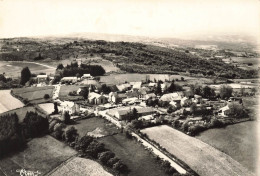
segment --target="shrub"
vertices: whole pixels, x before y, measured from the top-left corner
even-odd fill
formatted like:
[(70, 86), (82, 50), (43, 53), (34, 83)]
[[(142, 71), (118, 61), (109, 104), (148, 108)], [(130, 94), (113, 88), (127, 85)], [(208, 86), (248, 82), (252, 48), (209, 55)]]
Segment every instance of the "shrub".
[(107, 165), (110, 167), (114, 167), (112, 166), (119, 161), (119, 159), (115, 157), (111, 158), (107, 161)]
[(107, 163), (109, 159), (113, 158), (115, 155), (113, 152), (109, 151), (106, 151), (98, 154), (98, 159), (104, 164), (109, 164)]
[(50, 95), (49, 94), (45, 94), (43, 98), (45, 99), (49, 99), (50, 97)]
[(120, 172), (120, 173), (124, 173), (128, 171), (128, 169), (126, 165), (121, 162), (123, 161), (120, 160), (118, 161), (113, 165), (113, 169), (114, 169)]
[(78, 136), (77, 129), (74, 128), (76, 127), (71, 126), (73, 127), (68, 127), (70, 128), (66, 129), (64, 135), (65, 133), (65, 141), (71, 143), (69, 142), (74, 142)]
[(84, 135), (86, 136), (81, 137), (79, 141), (78, 141), (76, 145), (76, 149), (79, 150), (85, 151), (93, 140), (93, 138), (94, 137), (88, 136)]

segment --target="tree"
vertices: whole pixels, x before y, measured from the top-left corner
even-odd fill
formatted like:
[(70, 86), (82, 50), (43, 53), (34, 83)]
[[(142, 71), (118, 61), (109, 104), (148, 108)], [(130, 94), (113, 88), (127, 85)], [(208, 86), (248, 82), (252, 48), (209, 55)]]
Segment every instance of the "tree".
[(215, 92), (214, 89), (213, 89), (208, 86), (204, 86), (202, 89), (202, 96), (205, 98), (211, 98), (215, 96)]
[(100, 87), (100, 92), (103, 92), (105, 94), (109, 94), (111, 92), (111, 88), (106, 85), (107, 84), (102, 84), (101, 89)]
[(62, 118), (65, 124), (71, 123), (70, 122), (70, 115), (66, 110), (64, 113), (63, 111)]
[(113, 167), (113, 165), (119, 161), (119, 159), (115, 157), (111, 158), (110, 158), (107, 163), (108, 166)]
[(57, 66), (57, 70), (62, 70), (64, 68), (63, 64), (60, 64)]
[(0, 74), (0, 83), (1, 81), (5, 83), (7, 82), (7, 80), (4, 75), (5, 74)]
[(228, 106), (230, 109), (229, 113), (228, 115), (233, 117), (240, 118), (246, 116), (243, 106), (243, 105), (238, 102), (231, 102), (231, 104), (230, 102)]
[(20, 83), (21, 85), (25, 85), (26, 82), (30, 80), (31, 76), (31, 73), (28, 67), (26, 67), (22, 69), (21, 74), (21, 79)]
[(85, 151), (93, 140), (93, 137), (85, 135), (86, 136), (81, 137), (77, 143), (76, 146), (77, 149), (80, 150)]
[(220, 88), (220, 95), (221, 99), (227, 99), (231, 97), (232, 95), (233, 90), (230, 86), (224, 85), (223, 84)]
[(49, 94), (45, 94), (43, 98), (45, 99), (49, 99), (50, 97), (50, 95)]
[(98, 154), (98, 159), (104, 164), (109, 164), (107, 163), (109, 159), (113, 158), (115, 155), (113, 152), (109, 151), (105, 151), (103, 152)]
[(68, 142), (74, 142), (78, 136), (77, 128), (76, 130), (74, 126), (71, 126), (73, 127), (68, 127), (70, 128), (66, 129), (65, 134), (65, 141)]
[(162, 94), (162, 90), (160, 82), (158, 80), (155, 92), (156, 95), (161, 95)]
[(255, 95), (257, 91), (257, 90), (254, 86), (251, 90), (252, 94)]
[(54, 102), (54, 110), (53, 114), (58, 114), (58, 103), (56, 102)]
[(113, 169), (114, 169), (120, 172), (121, 173), (127, 172), (128, 170), (127, 166), (125, 164), (124, 165), (120, 159), (118, 162), (117, 162), (113, 165)]
[(34, 112), (27, 112), (23, 121), (23, 123), (25, 135), (27, 138), (36, 137), (40, 136), (48, 132), (49, 128), (49, 123), (47, 118), (43, 118), (42, 116), (38, 115), (38, 113)]
[(82, 88), (81, 93), (80, 91), (80, 95), (82, 95), (84, 99), (87, 99), (89, 94), (89, 90), (86, 88)]
[(197, 110), (197, 106), (196, 103), (193, 103), (190, 107), (190, 112), (193, 114), (195, 114)]

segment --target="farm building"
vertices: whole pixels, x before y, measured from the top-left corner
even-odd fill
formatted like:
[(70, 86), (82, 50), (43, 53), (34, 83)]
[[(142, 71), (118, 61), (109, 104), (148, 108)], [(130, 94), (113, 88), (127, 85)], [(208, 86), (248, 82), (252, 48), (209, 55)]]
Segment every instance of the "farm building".
[(112, 103), (118, 103), (122, 102), (123, 99), (127, 98), (126, 94), (113, 92), (110, 92), (108, 97), (108, 101)]
[(171, 93), (165, 94), (159, 99), (162, 101), (167, 101), (168, 102), (181, 100), (183, 96), (183, 92), (174, 92), (176, 93)]
[(76, 113), (80, 111), (80, 106), (77, 104), (73, 102), (69, 101), (65, 101), (61, 103), (60, 108), (61, 106), (61, 111), (64, 113), (66, 110), (69, 114), (73, 114)]
[(126, 91), (131, 89), (132, 87), (132, 85), (128, 83), (124, 83), (126, 84), (116, 85), (116, 86), (118, 90), (122, 92), (122, 91)]
[(144, 97), (145, 101), (146, 100), (150, 98), (156, 98), (156, 95), (153, 93), (149, 93), (151, 94), (146, 94)]
[(84, 75), (80, 78), (83, 79), (93, 79), (93, 75), (92, 77), (91, 74), (82, 74)]
[(61, 80), (61, 82), (70, 82), (75, 83), (79, 80), (78, 79), (77, 77), (63, 77)]
[(94, 93), (96, 92), (91, 92), (90, 94), (89, 92), (88, 99), (89, 103), (91, 104), (95, 104), (99, 105), (97, 104), (102, 104), (107, 103), (107, 97), (106, 97), (102, 94)]
[(46, 82), (46, 81), (48, 77), (47, 75), (37, 75), (37, 82), (39, 83)]
[[(150, 107), (143, 107), (141, 108), (136, 108), (137, 112), (137, 113), (139, 116), (139, 117), (151, 115), (157, 112), (156, 111), (156, 110)], [(114, 116), (120, 120), (124, 119), (124, 117), (125, 117), (134, 109), (132, 108), (128, 108), (130, 109), (118, 110), (117, 109), (117, 113), (116, 111)]]
[(135, 90), (139, 90), (141, 88), (142, 84), (142, 82), (130, 82), (130, 85), (132, 85), (132, 89)]
[(230, 109), (228, 105), (225, 106), (219, 109), (218, 114), (218, 116), (227, 117), (227, 116), (230, 111)]
[(188, 97), (183, 97), (181, 100), (181, 106), (185, 106), (190, 104), (191, 103), (191, 99), (187, 98)]

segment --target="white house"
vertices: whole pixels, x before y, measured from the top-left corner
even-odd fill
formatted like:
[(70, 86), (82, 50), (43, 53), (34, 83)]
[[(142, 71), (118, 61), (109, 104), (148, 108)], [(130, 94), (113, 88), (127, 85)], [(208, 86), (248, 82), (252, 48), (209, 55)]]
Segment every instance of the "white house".
[(48, 76), (46, 75), (37, 75), (37, 79), (38, 83), (45, 82), (47, 80)]
[(174, 101), (181, 100), (183, 95), (183, 92), (174, 92), (176, 93), (172, 93), (164, 94), (160, 99), (160, 100), (170, 102), (170, 101)]
[(130, 86), (131, 84), (132, 86), (133, 91), (134, 89), (138, 90), (141, 89), (142, 83), (143, 82), (130, 82)]
[(225, 106), (219, 109), (218, 114), (218, 116), (227, 117), (227, 116), (230, 111), (230, 109), (228, 105)]
[(77, 104), (73, 102), (69, 101), (63, 101), (65, 102), (61, 102), (61, 111), (64, 113), (66, 110), (70, 115), (76, 113), (80, 111), (80, 106)]
[(150, 94), (146, 94), (144, 97), (145, 101), (146, 100), (150, 98), (156, 98), (156, 95), (153, 93), (148, 93)]
[(185, 106), (191, 103), (191, 99), (187, 98), (188, 97), (183, 97), (181, 100), (181, 106)]
[(80, 78), (83, 79), (91, 79), (89, 80), (93, 79), (93, 75), (92, 77), (91, 74), (82, 74), (84, 75)]
[(107, 97), (106, 97), (102, 94), (94, 93), (96, 92), (91, 92), (90, 94), (89, 92), (88, 99), (89, 103), (92, 104), (98, 104), (96, 105), (100, 104), (104, 104), (107, 103)]
[(61, 82), (70, 82), (75, 83), (79, 80), (78, 79), (77, 77), (63, 77), (61, 80)]

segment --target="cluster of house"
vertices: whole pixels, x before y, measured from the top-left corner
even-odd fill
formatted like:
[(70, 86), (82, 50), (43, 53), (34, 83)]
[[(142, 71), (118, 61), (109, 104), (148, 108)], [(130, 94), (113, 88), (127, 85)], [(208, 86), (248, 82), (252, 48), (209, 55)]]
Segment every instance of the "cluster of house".
[[(147, 107), (145, 101), (149, 99), (158, 99), (164, 102), (168, 102), (169, 105), (178, 109), (175, 113), (182, 113), (191, 111), (190, 105), (195, 103), (198, 110), (203, 105), (207, 110), (218, 109), (217, 113), (219, 116), (226, 117), (229, 112), (229, 106), (222, 102), (212, 102), (207, 99), (203, 99), (200, 95), (195, 95), (191, 98), (186, 97), (182, 91), (171, 93), (166, 93), (161, 96), (157, 96), (153, 91), (155, 86), (158, 84), (153, 82), (145, 84), (141, 82), (131, 82), (117, 85), (113, 85), (112, 91), (108, 94), (99, 93), (97, 90), (93, 90), (92, 86), (80, 87), (77, 92), (78, 95), (84, 89), (89, 89), (86, 91), (89, 91), (87, 100), (89, 104), (91, 104), (100, 107), (99, 109), (107, 109), (115, 107), (118, 105), (140, 105), (136, 109), (138, 110), (139, 116), (144, 118), (151, 119), (152, 115), (156, 112), (163, 108), (156, 109), (156, 108)], [(61, 107), (62, 111), (67, 111), (71, 114), (73, 114), (80, 111), (80, 106), (73, 102), (67, 101), (61, 102)], [(131, 109), (131, 106), (127, 106), (129, 109), (120, 108), (116, 109), (116, 113), (112, 115), (120, 120), (121, 119), (128, 114)], [(166, 82), (161, 84), (162, 92), (165, 92), (170, 85), (170, 83)], [(91, 79), (93, 78), (89, 75), (83, 75), (82, 79)], [(234, 101), (232, 98), (230, 101)]]

